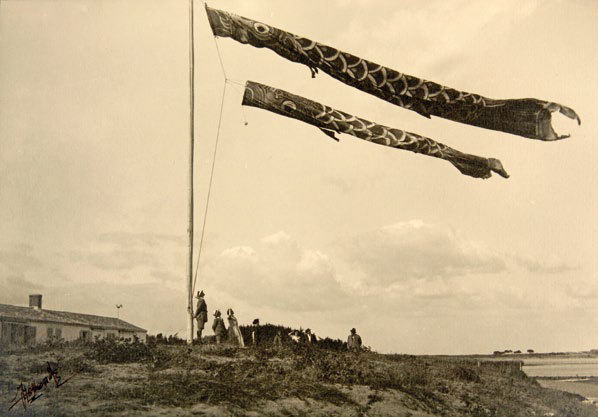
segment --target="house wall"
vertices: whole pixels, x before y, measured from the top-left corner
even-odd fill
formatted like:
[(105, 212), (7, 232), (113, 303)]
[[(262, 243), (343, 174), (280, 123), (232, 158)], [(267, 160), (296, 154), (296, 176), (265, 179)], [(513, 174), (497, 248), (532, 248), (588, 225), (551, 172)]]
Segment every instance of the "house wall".
[(57, 337), (56, 329), (60, 329), (60, 337), (62, 340), (69, 341), (78, 339), (81, 330), (89, 330), (89, 327), (73, 325), (53, 323), (25, 321), (17, 321), (3, 320), (0, 329), (0, 342), (4, 345), (8, 345), (13, 344), (17, 345), (37, 343), (42, 343), (48, 339), (48, 328), (52, 329), (53, 336)]
[[(49, 322), (13, 321), (3, 320), (0, 329), (0, 344), (4, 345), (8, 345), (11, 339), (16, 339), (15, 344), (34, 343), (42, 343), (48, 340), (48, 328), (52, 328), (52, 336), (57, 337), (56, 329), (60, 329), (61, 332), (60, 337), (63, 341), (79, 340), (82, 331), (86, 331), (90, 333), (89, 340), (93, 341), (97, 337), (101, 339), (111, 336), (117, 338), (123, 338), (133, 340), (135, 335), (144, 343), (147, 341), (147, 333), (109, 329), (92, 329), (88, 326), (55, 323)], [(35, 328), (35, 337), (31, 339), (32, 333), (32, 329), (26, 330), (26, 328)], [(16, 328), (12, 329), (13, 324)]]
[(16, 321), (2, 320), (0, 323), (0, 346), (21, 345), (27, 344), (27, 346), (36, 342), (35, 337), (36, 331), (35, 327), (29, 326), (28, 322), (15, 320)]
[(119, 331), (119, 337), (124, 339), (127, 340), (133, 341), (134, 339), (135, 332), (129, 331), (121, 331), (123, 330)]
[(88, 326), (73, 325), (45, 322), (30, 322), (29, 325), (36, 327), (36, 342), (43, 342), (47, 340), (48, 332), (47, 328), (52, 328), (52, 332), (54, 337), (56, 337), (56, 330), (59, 329), (61, 330), (61, 339), (65, 341), (70, 341), (79, 339), (81, 330), (91, 331)]

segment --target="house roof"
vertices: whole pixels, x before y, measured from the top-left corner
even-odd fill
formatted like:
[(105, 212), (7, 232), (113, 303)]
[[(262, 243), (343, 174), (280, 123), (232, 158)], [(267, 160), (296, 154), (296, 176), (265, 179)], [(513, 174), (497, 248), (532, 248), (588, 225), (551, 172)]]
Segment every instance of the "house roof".
[(104, 329), (142, 332), (146, 332), (146, 330), (126, 322), (117, 318), (77, 313), (40, 309), (35, 309), (30, 307), (26, 307), (0, 304), (0, 321), (10, 320), (21, 321), (49, 322), (61, 324), (88, 326), (94, 329)]

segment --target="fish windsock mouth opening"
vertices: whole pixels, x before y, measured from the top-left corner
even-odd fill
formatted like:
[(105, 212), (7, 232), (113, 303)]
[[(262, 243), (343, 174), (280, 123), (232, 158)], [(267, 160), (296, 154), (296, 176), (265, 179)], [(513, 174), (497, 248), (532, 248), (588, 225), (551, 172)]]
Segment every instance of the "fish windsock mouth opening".
[(235, 14), (220, 10), (211, 8), (206, 5), (206, 12), (208, 16), (208, 20), (214, 36), (219, 37), (229, 37), (243, 44), (248, 44), (259, 48), (264, 47), (267, 42), (271, 40), (272, 36), (270, 26)]
[(578, 125), (581, 125), (581, 120), (578, 114), (572, 109), (566, 106), (561, 105), (557, 103), (549, 102), (544, 105), (543, 112), (539, 115), (538, 122), (538, 133), (539, 139), (547, 141), (553, 141), (565, 139), (571, 136), (568, 134), (559, 135), (555, 130), (552, 124), (553, 120), (553, 113), (559, 113), (570, 119), (577, 121)]
[(208, 21), (213, 32), (214, 36), (230, 36), (230, 34), (224, 33), (220, 34), (220, 35), (216, 33), (220, 31), (219, 30), (221, 25), (219, 25), (219, 15), (216, 10), (211, 8), (206, 4), (205, 5), (206, 12), (208, 19)]
[(205, 7), (208, 18), (208, 20), (214, 36), (221, 37), (233, 37), (233, 26), (231, 21), (231, 17), (229, 13), (216, 9), (211, 8), (205, 3)]

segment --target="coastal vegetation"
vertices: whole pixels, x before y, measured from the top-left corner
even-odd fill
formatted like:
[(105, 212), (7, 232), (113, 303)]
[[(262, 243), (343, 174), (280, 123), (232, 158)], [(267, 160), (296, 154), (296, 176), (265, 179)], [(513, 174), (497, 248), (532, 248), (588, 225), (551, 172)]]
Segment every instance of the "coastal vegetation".
[[(27, 406), (39, 415), (66, 416), (78, 415), (125, 416), (141, 415), (214, 416), (243, 415), (434, 416), (576, 416), (598, 417), (598, 408), (582, 402), (581, 396), (541, 387), (535, 379), (527, 377), (520, 369), (520, 362), (457, 357), (431, 357), (396, 354), (387, 355), (366, 351), (357, 353), (346, 351), (341, 341), (331, 339), (321, 345), (291, 343), (287, 340), (275, 346), (269, 337), (279, 330), (278, 326), (264, 327), (259, 345), (242, 348), (227, 344), (216, 345), (211, 343), (189, 346), (177, 338), (152, 337), (146, 342), (104, 339), (89, 343), (70, 343), (43, 345), (27, 350), (0, 353), (0, 392), (5, 404), (14, 396), (17, 385), (42, 377), (48, 361), (56, 366), (63, 379), (70, 378), (67, 383), (59, 387), (48, 385), (43, 396)], [(23, 406), (3, 411), (2, 415), (23, 415)]]

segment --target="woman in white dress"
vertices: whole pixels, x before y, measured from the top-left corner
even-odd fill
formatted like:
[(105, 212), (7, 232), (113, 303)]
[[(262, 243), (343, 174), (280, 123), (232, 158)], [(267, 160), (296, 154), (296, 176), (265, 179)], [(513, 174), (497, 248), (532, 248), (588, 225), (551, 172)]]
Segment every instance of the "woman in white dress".
[(236, 343), (241, 347), (245, 347), (244, 341), (238, 325), (238, 321), (235, 316), (233, 311), (230, 307), (227, 311), (229, 326), (229, 338), (231, 342)]

